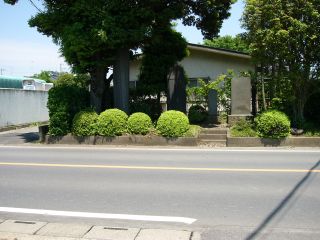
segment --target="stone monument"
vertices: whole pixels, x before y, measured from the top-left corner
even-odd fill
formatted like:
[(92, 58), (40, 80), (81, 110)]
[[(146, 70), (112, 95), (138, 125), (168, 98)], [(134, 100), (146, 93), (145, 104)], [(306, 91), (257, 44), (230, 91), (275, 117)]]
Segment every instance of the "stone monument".
[(234, 78), (232, 79), (231, 88), (231, 115), (228, 116), (228, 124), (231, 125), (235, 124), (238, 121), (244, 119), (242, 120), (247, 120), (252, 118), (251, 111), (251, 81), (249, 77), (240, 77), (238, 78)]
[(177, 110), (186, 113), (186, 81), (183, 68), (180, 66), (175, 66), (174, 69), (174, 77), (173, 79), (169, 79), (168, 84), (167, 109), (170, 110)]
[(217, 92), (214, 90), (210, 90), (208, 96), (208, 123), (217, 123), (218, 121), (218, 111), (217, 96)]

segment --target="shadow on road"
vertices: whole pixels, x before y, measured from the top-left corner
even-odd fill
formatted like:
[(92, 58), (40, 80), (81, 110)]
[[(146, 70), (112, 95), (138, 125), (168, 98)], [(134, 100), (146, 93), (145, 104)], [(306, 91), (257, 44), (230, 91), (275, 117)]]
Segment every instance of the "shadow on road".
[(247, 240), (251, 240), (255, 239), (258, 235), (260, 233), (264, 230), (267, 226), (276, 216), (280, 214), (280, 211), (284, 209), (296, 194), (298, 190), (300, 190), (306, 182), (311, 176), (314, 170), (319, 167), (320, 163), (320, 159), (312, 168), (310, 168), (306, 175), (302, 178), (286, 196), (272, 211), (262, 222), (256, 229), (245, 238)]
[(18, 134), (17, 136), (21, 139), (26, 143), (30, 143), (36, 141), (40, 140), (39, 139), (39, 134), (36, 132), (27, 132), (29, 133)]

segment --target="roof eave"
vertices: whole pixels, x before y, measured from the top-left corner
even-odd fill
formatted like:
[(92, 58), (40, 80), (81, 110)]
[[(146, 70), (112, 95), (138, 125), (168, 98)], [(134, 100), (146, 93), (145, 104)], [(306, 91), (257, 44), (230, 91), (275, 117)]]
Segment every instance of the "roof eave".
[(251, 56), (249, 54), (237, 52), (235, 51), (224, 50), (224, 49), (213, 48), (205, 46), (193, 44), (188, 44), (188, 49), (201, 51), (210, 53), (214, 53), (227, 56), (236, 57), (250, 60), (251, 58)]

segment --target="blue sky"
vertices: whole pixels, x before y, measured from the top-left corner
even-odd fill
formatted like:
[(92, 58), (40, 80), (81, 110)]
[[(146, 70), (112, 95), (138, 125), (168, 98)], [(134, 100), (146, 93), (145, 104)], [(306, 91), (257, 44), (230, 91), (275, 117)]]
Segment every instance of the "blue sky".
[[(42, 70), (49, 70), (60, 71), (60, 69), (64, 70), (68, 70), (68, 67), (64, 60), (60, 55), (58, 46), (53, 43), (51, 39), (37, 32), (35, 28), (30, 28), (27, 22), (30, 17), (36, 14), (37, 10), (26, 0), (20, 0), (19, 3), (14, 6), (4, 4), (2, 0), (0, 0), (0, 69), (4, 75), (14, 75), (18, 76), (27, 75), (38, 73)], [(231, 17), (225, 21), (220, 32), (220, 36), (229, 35), (235, 35), (243, 31), (240, 26), (239, 20), (241, 16), (244, 6), (243, 0), (238, 0), (238, 2), (234, 4), (231, 10)], [(200, 31), (193, 27), (185, 27), (180, 23), (177, 28), (190, 43), (202, 43), (202, 36)], [(40, 4), (40, 3), (36, 1), (34, 2)]]

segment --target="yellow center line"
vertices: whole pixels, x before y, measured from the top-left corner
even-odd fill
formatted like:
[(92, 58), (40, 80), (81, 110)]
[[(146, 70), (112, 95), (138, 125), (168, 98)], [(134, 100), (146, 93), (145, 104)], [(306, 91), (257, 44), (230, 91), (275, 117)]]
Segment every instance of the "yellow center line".
[(0, 162), (0, 166), (16, 166), (39, 167), (49, 167), (72, 168), (86, 168), (109, 169), (117, 169), (140, 170), (162, 170), (185, 171), (194, 171), (223, 172), (269, 172), (292, 173), (305, 173), (309, 172), (316, 173), (320, 173), (320, 170), (314, 169), (315, 170), (301, 169), (275, 169), (253, 168), (212, 168), (190, 167), (178, 167), (156, 166), (138, 166), (116, 165), (102, 165), (68, 164), (44, 163), (35, 163), (13, 162)]

